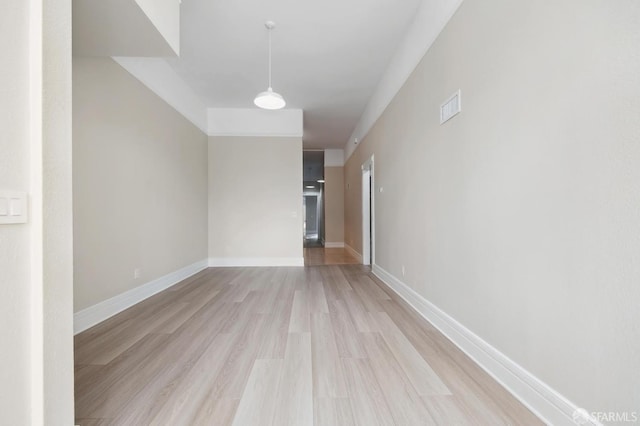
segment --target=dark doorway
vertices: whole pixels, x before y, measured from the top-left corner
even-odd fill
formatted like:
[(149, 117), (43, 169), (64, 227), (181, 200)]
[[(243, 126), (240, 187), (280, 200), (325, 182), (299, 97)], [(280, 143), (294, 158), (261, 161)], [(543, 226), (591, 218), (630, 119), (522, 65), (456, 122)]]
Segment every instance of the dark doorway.
[(324, 204), (323, 200), (324, 192), (324, 151), (305, 150), (303, 153), (303, 182), (304, 240), (304, 248), (324, 247)]

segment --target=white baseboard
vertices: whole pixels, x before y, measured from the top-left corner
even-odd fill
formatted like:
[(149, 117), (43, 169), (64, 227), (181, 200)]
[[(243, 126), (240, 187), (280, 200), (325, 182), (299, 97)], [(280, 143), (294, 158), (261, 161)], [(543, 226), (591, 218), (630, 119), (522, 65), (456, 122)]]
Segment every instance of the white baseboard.
[(345, 248), (347, 252), (348, 252), (353, 256), (361, 263), (362, 263), (362, 255), (359, 253), (357, 251), (347, 244), (345, 244), (344, 248)]
[(382, 281), (473, 360), (490, 375), (547, 424), (554, 425), (570, 425), (583, 424), (603, 426), (595, 418), (580, 418), (574, 421), (573, 416), (577, 414), (580, 408), (485, 341), (420, 295), (404, 283), (378, 265), (373, 265), (372, 272)]
[(343, 242), (325, 242), (324, 245), (325, 248), (343, 248), (345, 247), (345, 243)]
[(293, 266), (304, 266), (304, 257), (296, 257), (294, 258), (209, 258), (209, 267), (270, 267)]
[(160, 292), (207, 268), (207, 260), (202, 260), (149, 282), (140, 286), (120, 294), (97, 304), (84, 309), (74, 314), (74, 334), (77, 334), (88, 329), (126, 309)]

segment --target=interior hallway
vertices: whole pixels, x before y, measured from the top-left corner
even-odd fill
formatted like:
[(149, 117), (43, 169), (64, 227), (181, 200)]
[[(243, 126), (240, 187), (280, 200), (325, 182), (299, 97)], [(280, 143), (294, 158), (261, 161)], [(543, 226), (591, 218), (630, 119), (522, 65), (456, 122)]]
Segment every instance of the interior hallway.
[(445, 425), (538, 425), (540, 421), (436, 330), (384, 290), (367, 268), (360, 265), (293, 268), (210, 268), (76, 336), (75, 341), (75, 381), (77, 425), (140, 425), (144, 424), (183, 425), (348, 425), (352, 424)]

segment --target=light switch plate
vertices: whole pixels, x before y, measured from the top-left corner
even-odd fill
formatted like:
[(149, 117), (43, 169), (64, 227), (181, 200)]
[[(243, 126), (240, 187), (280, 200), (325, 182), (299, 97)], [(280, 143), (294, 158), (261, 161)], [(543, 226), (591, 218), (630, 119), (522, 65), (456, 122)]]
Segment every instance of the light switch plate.
[(19, 198), (13, 197), (9, 199), (9, 215), (13, 217), (22, 216), (23, 212), (23, 198)]
[(9, 204), (8, 199), (4, 198), (0, 198), (0, 217), (7, 216), (9, 215)]
[(5, 224), (19, 224), (27, 222), (27, 192), (11, 191), (0, 191), (0, 225)]

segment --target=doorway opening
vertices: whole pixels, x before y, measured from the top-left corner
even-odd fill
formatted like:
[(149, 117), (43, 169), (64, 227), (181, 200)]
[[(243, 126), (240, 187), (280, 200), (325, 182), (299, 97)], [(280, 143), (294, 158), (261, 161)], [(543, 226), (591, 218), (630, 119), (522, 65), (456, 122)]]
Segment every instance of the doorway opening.
[(363, 265), (370, 265), (375, 264), (375, 195), (374, 190), (375, 186), (374, 171), (374, 158), (372, 155), (362, 166), (362, 261)]
[(319, 195), (312, 195), (303, 195), (304, 203), (303, 202), (304, 221), (304, 225), (303, 223), (305, 240), (319, 240), (319, 217), (318, 213)]
[(303, 233), (304, 239), (303, 244), (305, 248), (320, 248), (324, 247), (325, 233), (324, 203), (324, 150), (303, 150)]

